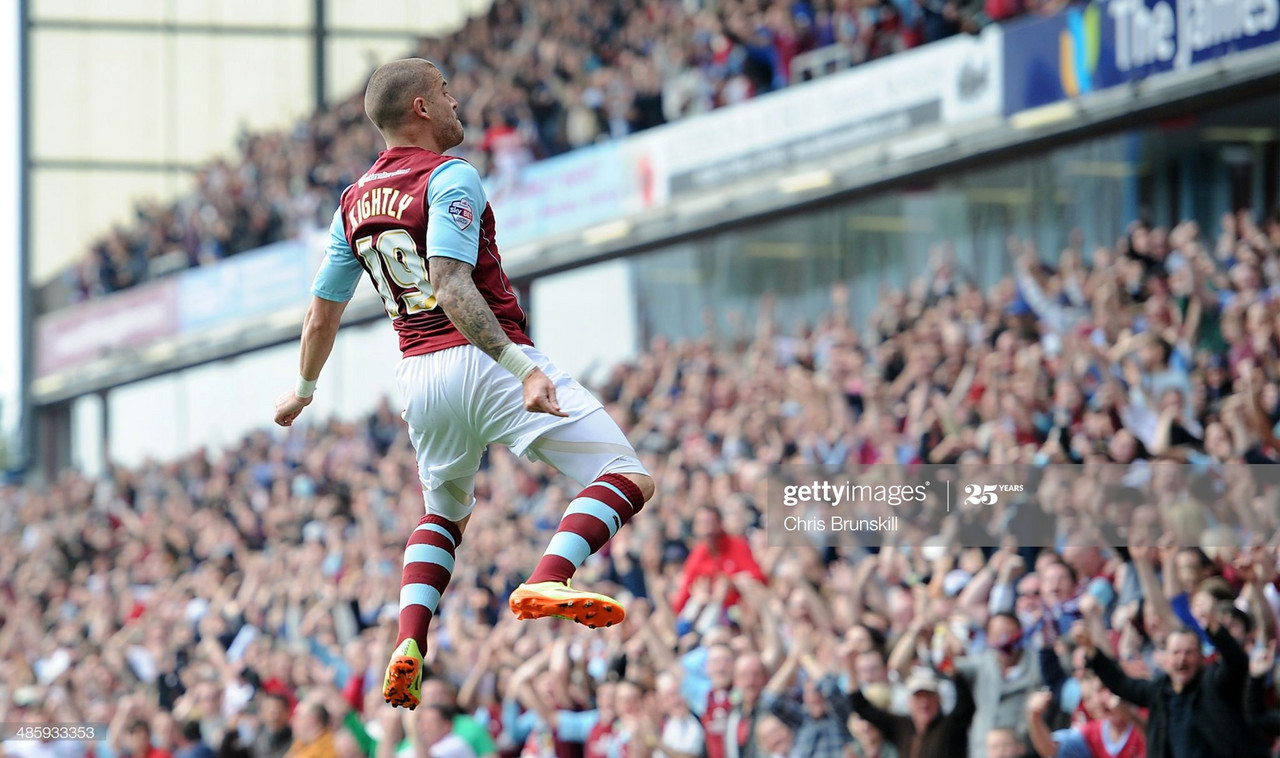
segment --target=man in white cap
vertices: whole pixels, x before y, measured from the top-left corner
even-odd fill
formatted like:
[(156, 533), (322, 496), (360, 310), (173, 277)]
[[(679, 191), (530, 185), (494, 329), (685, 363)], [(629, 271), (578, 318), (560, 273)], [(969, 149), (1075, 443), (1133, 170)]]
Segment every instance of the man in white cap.
[(940, 682), (938, 676), (928, 669), (917, 669), (908, 677), (905, 687), (908, 693), (908, 716), (899, 716), (878, 708), (865, 697), (860, 689), (853, 692), (850, 701), (852, 710), (879, 729), (897, 748), (902, 758), (967, 758), (968, 731), (974, 717), (975, 707), (972, 689), (963, 677), (955, 677), (956, 705), (949, 714), (943, 714), (939, 694)]

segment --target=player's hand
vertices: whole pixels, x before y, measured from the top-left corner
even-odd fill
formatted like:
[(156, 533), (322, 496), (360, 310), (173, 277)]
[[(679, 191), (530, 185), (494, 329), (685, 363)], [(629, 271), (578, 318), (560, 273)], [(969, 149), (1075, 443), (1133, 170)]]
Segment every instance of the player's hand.
[[(314, 396), (306, 398), (300, 398), (292, 391), (278, 398), (276, 403), (275, 424), (286, 427), (290, 426), (306, 406), (310, 405)], [(526, 399), (528, 397), (526, 388)]]
[(523, 380), (524, 405), (527, 411), (545, 413), (566, 418), (568, 414), (562, 411), (558, 403), (554, 384), (541, 369), (536, 369)]

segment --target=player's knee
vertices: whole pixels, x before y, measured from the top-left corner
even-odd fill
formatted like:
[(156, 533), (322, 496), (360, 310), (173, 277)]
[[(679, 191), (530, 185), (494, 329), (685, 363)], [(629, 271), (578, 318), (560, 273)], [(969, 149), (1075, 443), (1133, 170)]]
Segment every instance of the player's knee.
[(435, 490), (428, 490), (424, 492), (424, 497), (427, 514), (439, 516), (455, 523), (464, 522), (472, 513), (477, 502), (468, 492), (464, 500), (454, 493), (445, 488)]
[(640, 489), (644, 501), (647, 502), (652, 498), (656, 491), (656, 487), (652, 477), (646, 474), (634, 473), (627, 473), (623, 475)]

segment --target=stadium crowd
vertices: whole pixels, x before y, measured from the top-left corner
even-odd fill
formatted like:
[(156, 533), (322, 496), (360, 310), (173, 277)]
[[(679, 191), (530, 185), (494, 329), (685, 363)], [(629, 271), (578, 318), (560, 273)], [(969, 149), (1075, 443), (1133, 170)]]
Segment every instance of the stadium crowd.
[[(660, 338), (596, 389), (656, 477), (657, 498), (578, 574), (577, 583), (627, 599), (626, 622), (596, 633), (556, 620), (518, 623), (504, 606), (508, 594), (534, 565), (572, 493), (564, 479), (494, 448), (477, 481), (478, 503), (431, 637), (423, 705), (411, 713), (384, 706), (377, 692), (394, 639), (403, 542), (423, 507), (412, 450), (392, 404), (357, 422), (312, 423), (279, 436), (258, 432), (220, 455), (207, 451), (90, 480), (71, 471), (44, 490), (0, 489), (0, 722), (107, 722), (110, 739), (93, 743), (5, 741), (0, 752), (25, 758), (468, 756), (761, 756), (778, 757), (1267, 756), (1278, 728), (1273, 660), (1277, 610), (1278, 490), (1242, 464), (1275, 462), (1280, 404), (1280, 312), (1276, 298), (1280, 215), (1259, 227), (1247, 212), (1224, 215), (1216, 238), (1186, 222), (1169, 231), (1138, 223), (1113, 247), (1065, 250), (1051, 266), (1025, 243), (1010, 241), (1012, 277), (982, 292), (942, 255), (907, 291), (887, 292), (864, 330), (850, 324), (846, 291), (834, 287), (827, 316), (796, 331), (777, 324), (766, 298), (754, 332), (673, 344)], [(1045, 473), (1039, 485), (990, 506), (956, 508), (939, 520), (905, 510), (899, 535), (835, 548), (772, 546), (764, 528), (770, 464), (1079, 463), (1069, 478)]]
[[(1061, 0), (896, 0), (536, 0), (497, 0), (490, 10), (445, 39), (422, 40), (416, 54), (442, 63), (469, 129), (459, 152), (494, 180), (495, 193), (512, 184), (521, 165), (740, 101), (788, 85), (792, 58), (806, 51), (837, 44), (849, 47), (851, 61), (860, 63), (1031, 10), (1049, 12), (1062, 5)], [(307, 229), (326, 226), (341, 191), (361, 175), (382, 146), (362, 110), (362, 91), (284, 131), (240, 134), (237, 158), (216, 161), (196, 173), (196, 190), (174, 202), (140, 202), (130, 222), (118, 224), (93, 243), (82, 261), (68, 270), (58, 287), (76, 301), (125, 289), (143, 281), (285, 239)]]

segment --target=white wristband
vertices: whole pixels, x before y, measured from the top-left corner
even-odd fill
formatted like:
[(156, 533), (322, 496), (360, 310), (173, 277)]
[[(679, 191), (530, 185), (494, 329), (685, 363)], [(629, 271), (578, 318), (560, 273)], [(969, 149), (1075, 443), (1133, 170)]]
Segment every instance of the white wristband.
[(299, 375), (295, 391), (296, 396), (302, 399), (308, 398), (312, 396), (316, 385), (316, 380), (307, 380)]
[(516, 343), (510, 343), (503, 350), (499, 357), (498, 362), (501, 366), (517, 377), (521, 381), (538, 368), (537, 364), (524, 353)]

